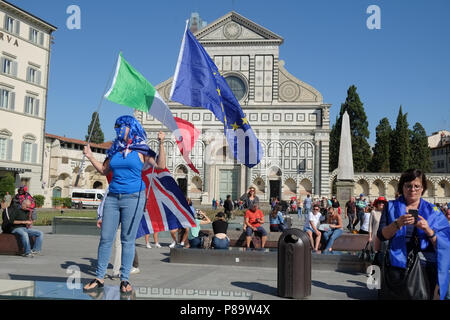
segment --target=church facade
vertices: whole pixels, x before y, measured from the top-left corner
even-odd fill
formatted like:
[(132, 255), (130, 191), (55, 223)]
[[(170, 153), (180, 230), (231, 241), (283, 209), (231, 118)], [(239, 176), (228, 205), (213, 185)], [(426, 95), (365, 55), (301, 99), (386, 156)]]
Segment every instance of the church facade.
[[(264, 157), (258, 165), (252, 168), (248, 168), (236, 162), (230, 152), (223, 133), (223, 124), (207, 109), (189, 107), (170, 101), (172, 77), (155, 87), (168, 105), (174, 115), (192, 123), (200, 130), (200, 135), (190, 155), (192, 161), (201, 174), (197, 174), (189, 169), (180, 154), (174, 139), (166, 139), (165, 144), (168, 168), (172, 173), (183, 191), (194, 200), (201, 200), (202, 204), (208, 204), (214, 199), (225, 199), (228, 194), (237, 199), (246, 192), (250, 186), (255, 187), (260, 200), (267, 201), (272, 197), (287, 199), (296, 196), (304, 197), (307, 193), (329, 196), (330, 192), (329, 153), (329, 135), (330, 129), (329, 110), (332, 105), (324, 103), (322, 95), (319, 91), (288, 72), (279, 56), (279, 48), (283, 42), (283, 38), (235, 12), (231, 12), (194, 33), (213, 60), (232, 89), (256, 135), (264, 148)], [(135, 116), (142, 124), (149, 136), (148, 143), (153, 149), (157, 148), (156, 132), (161, 130), (161, 123), (148, 114), (136, 110)]]

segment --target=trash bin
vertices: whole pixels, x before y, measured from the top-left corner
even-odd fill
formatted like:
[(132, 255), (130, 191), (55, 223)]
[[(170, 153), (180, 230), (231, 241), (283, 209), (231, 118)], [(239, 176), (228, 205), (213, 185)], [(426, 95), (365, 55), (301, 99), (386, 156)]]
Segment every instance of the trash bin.
[(311, 268), (312, 262), (310, 241), (306, 232), (296, 228), (292, 228), (284, 231), (280, 237), (278, 243), (278, 271), (277, 282), (278, 296), (288, 298), (301, 299), (311, 295)]

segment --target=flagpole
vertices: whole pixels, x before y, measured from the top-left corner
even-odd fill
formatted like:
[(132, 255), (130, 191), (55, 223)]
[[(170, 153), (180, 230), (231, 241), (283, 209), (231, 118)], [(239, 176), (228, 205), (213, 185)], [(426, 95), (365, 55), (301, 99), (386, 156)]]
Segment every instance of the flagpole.
[[(89, 145), (91, 140), (92, 134), (96, 123), (99, 116), (99, 112), (101, 108), (104, 98), (105, 93), (106, 94), (107, 90), (116, 66), (114, 65), (107, 82), (103, 93), (100, 100), (99, 104), (97, 108), (96, 115), (88, 138), (87, 145)], [(83, 155), (77, 175), (75, 180), (74, 187), (78, 187), (78, 185), (80, 177), (81, 172), (82, 172), (85, 160), (85, 154), (83, 152)]]
[[(156, 169), (156, 158), (155, 160), (155, 166), (153, 168), (152, 173), (150, 177), (149, 188), (149, 192), (152, 186), (153, 182), (154, 173)], [(163, 122), (161, 124), (161, 129), (163, 128), (163, 124), (165, 121), (166, 116), (167, 112), (167, 110), (165, 110), (164, 115)], [(144, 210), (145, 212), (145, 208), (144, 206)], [(148, 196), (147, 197), (148, 199)], [(147, 199), (146, 200), (147, 202)]]

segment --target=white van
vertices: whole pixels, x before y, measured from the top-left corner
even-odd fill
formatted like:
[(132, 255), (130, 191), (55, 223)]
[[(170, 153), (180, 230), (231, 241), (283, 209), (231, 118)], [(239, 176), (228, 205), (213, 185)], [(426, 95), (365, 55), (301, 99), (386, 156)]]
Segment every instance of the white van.
[(71, 195), (72, 201), (72, 207), (98, 207), (100, 204), (105, 194), (105, 190), (101, 189), (72, 189)]

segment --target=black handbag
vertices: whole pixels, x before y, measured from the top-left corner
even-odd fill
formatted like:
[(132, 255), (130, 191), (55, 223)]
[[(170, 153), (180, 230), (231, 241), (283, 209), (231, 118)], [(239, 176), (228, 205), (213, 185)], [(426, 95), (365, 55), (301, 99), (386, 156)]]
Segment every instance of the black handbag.
[(375, 253), (372, 246), (370, 242), (367, 242), (365, 246), (358, 255), (360, 260), (371, 263), (373, 262), (375, 255)]
[(389, 251), (391, 243), (389, 241), (389, 246), (384, 258), (382, 272), (382, 290), (384, 294), (384, 298), (400, 300), (430, 300), (430, 284), (425, 269), (420, 263), (419, 250), (419, 241), (417, 235), (417, 229), (414, 227), (413, 238), (414, 246), (407, 256), (407, 264), (406, 269), (397, 267), (391, 265)]

